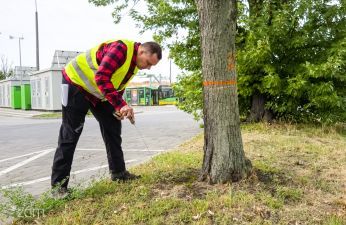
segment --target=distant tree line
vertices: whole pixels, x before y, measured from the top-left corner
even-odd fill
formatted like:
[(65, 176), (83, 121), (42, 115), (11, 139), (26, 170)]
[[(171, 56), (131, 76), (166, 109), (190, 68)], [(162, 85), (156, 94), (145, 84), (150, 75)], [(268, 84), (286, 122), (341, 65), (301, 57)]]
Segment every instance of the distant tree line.
[(13, 76), (13, 69), (12, 69), (10, 64), (8, 63), (8, 59), (3, 55), (1, 56), (0, 73), (0, 80), (3, 80), (7, 78), (8, 77)]

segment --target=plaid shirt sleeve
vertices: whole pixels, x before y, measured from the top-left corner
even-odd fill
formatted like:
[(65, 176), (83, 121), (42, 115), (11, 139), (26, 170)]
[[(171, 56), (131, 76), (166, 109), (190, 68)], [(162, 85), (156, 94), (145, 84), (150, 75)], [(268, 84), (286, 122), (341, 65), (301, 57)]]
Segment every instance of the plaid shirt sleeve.
[(112, 74), (125, 63), (126, 59), (127, 50), (127, 46), (123, 43), (119, 41), (111, 43), (109, 46), (104, 46), (98, 69), (95, 75), (95, 80), (98, 87), (107, 100), (112, 104), (116, 111), (118, 111), (124, 106), (128, 104), (124, 101), (122, 97), (123, 91), (117, 91), (111, 81)]

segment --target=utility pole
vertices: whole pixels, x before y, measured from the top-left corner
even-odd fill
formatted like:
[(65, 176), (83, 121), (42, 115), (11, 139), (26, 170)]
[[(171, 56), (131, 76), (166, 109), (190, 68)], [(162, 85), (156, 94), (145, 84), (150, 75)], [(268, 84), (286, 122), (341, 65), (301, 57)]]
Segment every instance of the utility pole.
[(38, 18), (37, 5), (37, 1), (35, 0), (35, 9), (36, 9), (35, 13), (35, 17), (36, 31), (36, 66), (38, 72), (39, 69), (39, 42), (38, 27)]
[(171, 71), (171, 58), (170, 60), (170, 73), (169, 74), (170, 84), (170, 86), (172, 82)]

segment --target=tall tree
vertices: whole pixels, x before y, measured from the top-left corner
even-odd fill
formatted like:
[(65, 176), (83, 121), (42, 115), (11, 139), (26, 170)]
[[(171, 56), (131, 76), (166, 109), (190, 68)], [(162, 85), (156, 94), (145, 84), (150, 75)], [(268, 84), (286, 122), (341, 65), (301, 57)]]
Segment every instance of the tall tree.
[[(211, 183), (223, 183), (229, 181), (237, 181), (245, 177), (250, 173), (252, 166), (250, 160), (245, 158), (240, 128), (240, 124), (237, 95), (235, 58), (236, 8), (236, 0), (224, 0), (220, 1), (198, 0), (196, 2), (188, 1), (186, 4), (193, 7), (183, 8), (180, 1), (173, 2), (173, 7), (165, 1), (155, 0), (148, 0), (149, 4), (149, 11), (153, 10), (150, 6), (154, 5), (164, 11), (170, 8), (172, 10), (177, 9), (177, 12), (191, 13), (193, 19), (179, 16), (181, 14), (171, 14), (175, 22), (181, 24), (195, 26), (197, 21), (199, 21), (199, 30), (197, 34), (193, 28), (189, 40), (197, 40), (193, 38), (201, 37), (202, 61), (198, 56), (191, 59), (192, 64), (177, 60), (180, 65), (187, 65), (187, 67), (197, 69), (202, 62), (204, 108), (204, 158), (200, 180), (206, 180)], [(175, 50), (182, 53), (181, 48), (188, 48), (189, 51), (184, 51), (188, 56), (190, 50), (200, 52), (200, 48), (193, 45), (194, 42), (185, 42), (183, 45), (175, 44)], [(107, 0), (88, 0), (93, 2), (97, 5), (106, 5), (115, 1)], [(154, 27), (158, 24), (167, 22), (167, 19), (161, 18), (161, 20), (151, 20), (150, 24)], [(166, 31), (169, 36), (175, 32), (176, 26), (168, 26)], [(128, 1), (125, 1), (115, 8), (119, 9), (125, 8)], [(193, 15), (196, 5), (198, 6), (198, 10), (199, 20)], [(119, 21), (119, 16), (115, 16), (116, 20)], [(139, 14), (133, 14), (135, 18)]]
[(251, 169), (251, 162), (245, 158), (241, 136), (237, 94), (236, 77), (235, 43), (236, 25), (236, 0), (221, 0), (217, 1), (203, 0), (196, 0), (199, 17), (199, 26), (201, 33), (202, 65), (204, 106), (204, 156), (201, 180), (207, 179), (213, 183), (223, 183), (229, 181), (237, 181), (248, 175)]

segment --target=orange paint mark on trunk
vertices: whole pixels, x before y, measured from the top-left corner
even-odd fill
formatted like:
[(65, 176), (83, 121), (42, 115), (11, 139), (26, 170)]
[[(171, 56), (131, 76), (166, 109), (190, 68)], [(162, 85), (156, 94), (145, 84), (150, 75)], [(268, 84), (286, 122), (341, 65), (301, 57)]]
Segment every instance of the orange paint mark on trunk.
[(229, 71), (233, 71), (235, 68), (235, 54), (233, 52), (229, 52), (231, 53), (228, 53), (227, 66), (227, 70)]
[(220, 86), (235, 85), (237, 84), (236, 80), (228, 80), (224, 81), (205, 81), (203, 82), (203, 86)]

